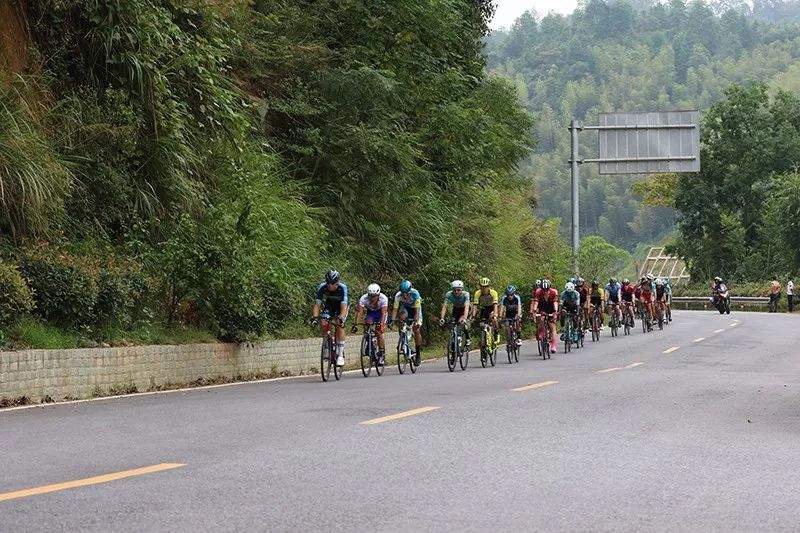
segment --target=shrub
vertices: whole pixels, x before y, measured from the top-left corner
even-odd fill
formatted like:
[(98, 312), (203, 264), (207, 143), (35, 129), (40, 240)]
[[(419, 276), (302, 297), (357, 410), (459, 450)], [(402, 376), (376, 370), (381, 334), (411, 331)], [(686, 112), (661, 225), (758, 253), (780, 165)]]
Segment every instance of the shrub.
[(0, 327), (6, 327), (15, 324), (21, 316), (32, 311), (34, 305), (31, 292), (25, 281), (17, 268), (12, 265), (0, 263)]
[(51, 255), (30, 255), (23, 258), (20, 262), (21, 271), (34, 291), (36, 302), (36, 314), (46, 320), (70, 327), (82, 327), (94, 323), (94, 313), (97, 300), (97, 285), (91, 275), (85, 270), (71, 263), (68, 257)]
[(112, 265), (99, 271), (97, 277), (97, 297), (94, 320), (95, 324), (121, 325), (126, 326), (134, 322), (138, 317), (138, 312), (143, 308), (143, 301), (147, 293), (147, 280), (138, 265), (130, 263), (121, 265)]

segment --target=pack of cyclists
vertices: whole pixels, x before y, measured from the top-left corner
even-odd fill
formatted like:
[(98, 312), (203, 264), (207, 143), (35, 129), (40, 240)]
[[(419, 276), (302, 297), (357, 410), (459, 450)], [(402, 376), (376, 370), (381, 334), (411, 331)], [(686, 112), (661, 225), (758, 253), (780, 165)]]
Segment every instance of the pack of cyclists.
[[(657, 309), (666, 316), (671, 316), (670, 307), (672, 292), (668, 278), (658, 278), (648, 273), (636, 282), (624, 279), (620, 282), (612, 276), (604, 286), (596, 279), (589, 282), (580, 277), (568, 279), (561, 293), (548, 279), (535, 280), (527, 315), (536, 324), (537, 332), (549, 333), (551, 351), (556, 353), (558, 340), (557, 323), (563, 331), (567, 320), (572, 321), (571, 330), (581, 335), (590, 328), (590, 318), (599, 315), (599, 329), (603, 328), (606, 312), (619, 325), (626, 321), (632, 326), (635, 319), (654, 319)], [(484, 277), (479, 280), (479, 287), (471, 296), (462, 280), (454, 280), (444, 296), (438, 322), (441, 327), (449, 321), (459, 325), (463, 330), (468, 351), (470, 344), (470, 323), (485, 323), (491, 325), (492, 341), (499, 343), (500, 321), (520, 334), (523, 315), (522, 298), (515, 285), (507, 285), (501, 299), (488, 278)], [(385, 365), (385, 329), (399, 323), (407, 324), (413, 333), (416, 365), (420, 363), (423, 349), (422, 328), (423, 320), (421, 295), (409, 280), (402, 280), (394, 297), (391, 314), (389, 310), (389, 299), (377, 283), (372, 283), (358, 300), (351, 332), (355, 333), (359, 324), (374, 326), (378, 349), (378, 365)], [(317, 288), (315, 302), (312, 309), (312, 324), (322, 324), (324, 335), (331, 327), (335, 328), (336, 366), (345, 365), (345, 324), (349, 314), (349, 290), (336, 270), (329, 270)], [(520, 344), (519, 334), (515, 343)]]

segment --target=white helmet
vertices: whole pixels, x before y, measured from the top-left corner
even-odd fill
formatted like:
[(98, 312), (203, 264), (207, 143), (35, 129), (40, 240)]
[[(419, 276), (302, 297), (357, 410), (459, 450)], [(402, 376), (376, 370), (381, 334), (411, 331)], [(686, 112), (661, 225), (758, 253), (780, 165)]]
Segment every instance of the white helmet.
[(464, 288), (464, 284), (463, 281), (459, 280), (454, 280), (451, 285), (452, 289), (462, 289)]
[(368, 286), (367, 291), (368, 295), (373, 296), (380, 294), (381, 290), (380, 286), (375, 283), (373, 283)]
[(655, 282), (658, 287), (660, 287), (664, 285), (664, 282), (662, 278), (657, 278)]
[(571, 291), (575, 290), (575, 286), (574, 283), (570, 282), (567, 282), (565, 285), (565, 290), (570, 291)]

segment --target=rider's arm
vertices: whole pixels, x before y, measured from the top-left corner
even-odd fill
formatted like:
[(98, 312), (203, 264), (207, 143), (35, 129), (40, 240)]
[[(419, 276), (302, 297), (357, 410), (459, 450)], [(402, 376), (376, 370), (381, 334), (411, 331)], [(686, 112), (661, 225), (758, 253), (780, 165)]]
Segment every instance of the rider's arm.
[(398, 292), (395, 296), (393, 305), (392, 322), (396, 322), (399, 310), (400, 302), (400, 292)]
[(349, 308), (349, 294), (347, 285), (341, 282), (340, 281), (340, 286), (343, 292), (343, 296), (340, 308), (340, 318), (343, 323), (346, 319), (348, 314)]
[(440, 321), (444, 321), (447, 312), (448, 304), (449, 303), (447, 297), (445, 297), (445, 298), (442, 305), (440, 315)]

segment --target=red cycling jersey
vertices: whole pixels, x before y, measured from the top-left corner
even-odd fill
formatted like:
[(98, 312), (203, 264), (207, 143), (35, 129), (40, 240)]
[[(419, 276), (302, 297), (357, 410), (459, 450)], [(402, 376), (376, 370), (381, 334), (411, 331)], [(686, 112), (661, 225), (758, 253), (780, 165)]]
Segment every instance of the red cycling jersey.
[(546, 291), (540, 288), (537, 288), (534, 294), (534, 298), (541, 304), (546, 303), (552, 303), (558, 300), (559, 296), (558, 292), (555, 288), (551, 288)]

